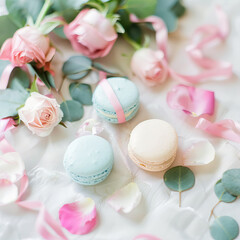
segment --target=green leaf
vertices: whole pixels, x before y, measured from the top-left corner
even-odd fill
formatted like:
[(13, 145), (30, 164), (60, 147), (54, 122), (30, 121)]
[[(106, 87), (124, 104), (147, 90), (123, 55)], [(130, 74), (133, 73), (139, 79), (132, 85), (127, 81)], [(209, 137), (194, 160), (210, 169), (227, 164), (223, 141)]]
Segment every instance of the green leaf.
[(32, 84), (31, 85), (30, 93), (34, 92), (38, 92), (37, 79), (37, 78), (36, 76)]
[(222, 183), (225, 189), (231, 194), (235, 196), (239, 196), (240, 194), (240, 170), (239, 168), (237, 169), (231, 169), (224, 172), (222, 179)]
[(33, 0), (35, 1), (29, 0), (18, 0), (20, 1), (12, 0), (6, 0), (6, 6), (10, 16), (12, 20), (19, 28), (23, 27), (26, 23), (28, 15), (29, 16), (31, 16), (34, 21), (36, 20), (38, 15), (41, 10), (44, 3), (44, 0)]
[(110, 70), (105, 66), (104, 66), (101, 64), (97, 62), (93, 62), (92, 65), (93, 67), (100, 71), (103, 71), (110, 74), (115, 75), (120, 75), (120, 74), (111, 70)]
[(71, 83), (69, 87), (69, 91), (72, 98), (77, 101), (84, 105), (92, 105), (92, 93), (91, 86), (87, 84), (77, 83)]
[(134, 14), (138, 17), (142, 19), (154, 14), (156, 6), (157, 6), (157, 0), (126, 0), (126, 8), (127, 8), (129, 12)]
[(15, 32), (16, 32), (18, 28), (11, 20), (9, 16), (10, 15), (3, 15), (5, 16), (0, 16), (0, 47), (1, 47), (5, 40), (12, 37)]
[(64, 115), (62, 120), (63, 122), (67, 121), (72, 122), (80, 120), (82, 118), (84, 110), (83, 112), (83, 109), (82, 104), (76, 101), (72, 100), (67, 100), (69, 101), (62, 102), (60, 106), (62, 111)]
[(30, 85), (30, 81), (28, 76), (27, 73), (20, 68), (19, 67), (15, 67), (17, 68), (14, 68), (10, 76), (9, 85), (10, 88), (13, 89), (26, 92), (27, 87), (28, 89)]
[(84, 77), (91, 71), (92, 67), (92, 61), (88, 57), (82, 56), (71, 56), (64, 64), (62, 70), (68, 79), (74, 80), (78, 80)]
[(0, 115), (0, 119), (8, 117), (16, 116), (18, 114), (18, 110), (17, 109), (24, 104), (29, 95), (27, 92), (24, 92), (13, 89), (7, 89), (3, 90), (0, 90), (0, 110), (1, 108)]
[(39, 29), (42, 33), (42, 34), (46, 35), (50, 33), (52, 31), (59, 26), (64, 24), (64, 22), (60, 20), (56, 20), (52, 21), (46, 22), (45, 23), (41, 25)]
[(68, 1), (64, 0), (53, 0), (53, 6), (52, 6), (54, 10), (58, 12), (65, 11), (66, 9), (70, 9), (79, 10), (83, 5), (84, 4), (90, 0), (66, 0)]
[(164, 181), (167, 187), (174, 191), (176, 191), (181, 192), (189, 189), (194, 186), (195, 182), (195, 177), (193, 173), (189, 168), (181, 166), (178, 166), (174, 167), (165, 172), (164, 177)]
[(174, 14), (175, 16), (179, 18), (179, 17), (183, 16), (186, 11), (186, 8), (182, 5), (180, 1), (178, 1), (175, 3), (176, 4), (172, 6), (171, 10)]
[(213, 223), (210, 227), (210, 232), (214, 240), (232, 240), (236, 238), (239, 234), (239, 228), (238, 224), (234, 218), (227, 216), (222, 216), (217, 218), (216, 218)]
[(214, 190), (216, 195), (220, 201), (228, 203), (235, 201), (237, 197), (230, 194), (224, 187), (222, 183), (221, 178), (215, 185)]
[(63, 30), (65, 28), (62, 26), (60, 27), (58, 27), (53, 30), (54, 33), (61, 38), (66, 39), (67, 39), (67, 38)]
[(127, 34), (129, 38), (136, 42), (140, 44), (142, 43), (142, 38), (143, 34), (142, 30), (138, 24), (134, 23), (132, 23), (126, 30), (126, 34)]
[(42, 67), (41, 69), (37, 68), (33, 65), (32, 64), (28, 64), (28, 68), (31, 74), (34, 75), (35, 75), (42, 80), (43, 83), (50, 89), (51, 87), (55, 88), (55, 84), (54, 80), (52, 76), (48, 71), (44, 71), (44, 70)]
[(125, 10), (122, 9), (117, 12), (119, 14), (120, 18), (120, 20), (119, 20), (121, 24), (124, 28), (125, 30), (132, 24), (130, 20), (129, 13)]

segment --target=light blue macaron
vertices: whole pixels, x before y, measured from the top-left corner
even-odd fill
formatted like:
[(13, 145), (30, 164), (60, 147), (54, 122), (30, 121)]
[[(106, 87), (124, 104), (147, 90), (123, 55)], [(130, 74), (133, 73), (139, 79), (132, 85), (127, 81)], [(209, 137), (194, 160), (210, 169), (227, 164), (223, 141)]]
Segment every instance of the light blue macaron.
[(94, 185), (99, 183), (106, 179), (110, 173), (113, 165), (114, 157), (113, 151), (110, 143), (103, 138), (95, 135), (86, 135), (78, 138), (71, 143), (68, 147), (64, 157), (63, 164), (66, 171), (71, 177), (74, 181), (80, 184), (85, 185)]
[[(125, 78), (119, 77), (112, 77), (107, 79), (108, 82), (111, 86), (117, 98), (121, 105), (124, 112), (126, 121), (127, 121), (133, 118), (136, 114), (139, 108), (139, 93), (137, 88), (135, 84), (131, 81)], [(105, 93), (100, 83), (95, 90), (93, 96), (93, 103), (94, 107), (99, 115), (101, 117), (107, 121), (113, 123), (119, 123), (118, 121), (116, 112), (108, 97)]]

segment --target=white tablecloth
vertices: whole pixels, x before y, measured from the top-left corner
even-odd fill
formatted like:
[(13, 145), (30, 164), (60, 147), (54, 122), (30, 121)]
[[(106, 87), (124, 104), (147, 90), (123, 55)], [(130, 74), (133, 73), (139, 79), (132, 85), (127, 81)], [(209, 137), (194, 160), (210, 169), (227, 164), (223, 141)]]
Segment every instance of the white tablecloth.
[[(67, 130), (59, 125), (48, 138), (41, 138), (34, 136), (23, 126), (14, 130), (7, 138), (21, 155), (25, 163), (30, 180), (30, 186), (25, 196), (25, 200), (39, 200), (43, 202), (54, 218), (58, 219), (58, 210), (63, 204), (75, 201), (83, 196), (90, 197), (96, 202), (98, 214), (98, 223), (95, 229), (90, 234), (83, 236), (73, 235), (64, 230), (70, 240), (84, 239), (107, 240), (131, 240), (135, 236), (142, 233), (148, 233), (159, 237), (164, 240), (211, 240), (208, 219), (211, 209), (218, 201), (213, 189), (216, 182), (227, 169), (240, 166), (239, 144), (221, 139), (213, 138), (194, 127), (197, 121), (181, 112), (169, 108), (166, 102), (166, 93), (178, 83), (170, 79), (165, 83), (157, 87), (151, 88), (147, 87), (132, 75), (129, 68), (130, 59), (133, 52), (130, 46), (119, 39), (108, 57), (99, 61), (106, 65), (118, 69), (131, 78), (139, 86), (141, 105), (138, 115), (132, 120), (122, 125), (113, 125), (103, 122), (105, 129), (103, 136), (110, 141), (114, 149), (115, 161), (113, 170), (107, 180), (95, 186), (89, 187), (80, 186), (72, 181), (65, 173), (62, 162), (64, 153), (69, 143), (76, 138), (75, 133), (83, 121), (89, 118), (98, 118), (92, 106), (84, 107), (85, 112), (83, 120), (73, 123), (69, 123)], [(178, 193), (170, 191), (163, 182), (163, 173), (150, 173), (137, 168), (129, 159), (127, 153), (127, 144), (131, 130), (140, 122), (152, 118), (159, 118), (170, 122), (176, 129), (180, 140), (177, 158), (174, 165), (182, 164), (182, 147), (185, 141), (190, 138), (208, 138), (213, 144), (216, 150), (216, 160), (208, 165), (191, 167), (196, 177), (196, 184), (192, 189), (182, 194), (182, 207), (178, 208)], [(228, 118), (240, 121), (240, 84), (239, 80), (240, 72), (240, 0), (227, 1), (193, 0), (186, 0), (187, 13), (179, 22), (178, 30), (169, 35), (170, 62), (172, 67), (182, 73), (192, 74), (198, 71), (186, 54), (184, 50), (195, 28), (204, 23), (216, 23), (214, 11), (214, 5), (219, 2), (230, 17), (231, 25), (231, 33), (226, 42), (210, 51), (211, 56), (227, 60), (233, 63), (235, 76), (224, 82), (211, 81), (197, 85), (197, 87), (214, 91), (216, 98), (216, 109), (215, 114), (211, 119), (215, 121)], [(0, 240), (37, 240), (42, 239), (34, 228), (37, 213), (22, 209), (15, 204), (11, 204), (0, 208)], [(133, 180), (138, 184), (143, 196), (141, 203), (134, 211), (129, 214), (116, 213), (105, 201), (106, 196)], [(234, 217), (240, 224), (240, 201), (238, 200), (233, 203), (222, 203), (214, 210), (217, 216), (227, 215)], [(54, 42), (62, 52), (58, 57), (59, 64), (57, 66), (61, 69), (61, 63), (70, 56), (76, 54), (72, 49), (68, 41), (54, 38)], [(84, 82), (93, 83), (98, 79), (95, 74), (91, 74)], [(68, 83), (67, 79), (63, 84), (64, 95), (68, 98)], [(155, 47), (154, 40), (151, 47)], [(62, 80), (59, 76), (57, 81)]]

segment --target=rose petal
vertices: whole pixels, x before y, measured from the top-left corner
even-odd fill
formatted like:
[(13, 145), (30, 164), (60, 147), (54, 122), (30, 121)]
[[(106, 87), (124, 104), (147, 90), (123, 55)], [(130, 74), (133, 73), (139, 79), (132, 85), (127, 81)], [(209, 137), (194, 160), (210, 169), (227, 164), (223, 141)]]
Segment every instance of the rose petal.
[(97, 215), (96, 208), (95, 204), (93, 200), (89, 198), (84, 198), (82, 200), (68, 204), (63, 205), (60, 209), (59, 212), (59, 218), (62, 226), (67, 229), (67, 230), (73, 234), (77, 234), (81, 235), (86, 234), (92, 231), (96, 224), (96, 219)]
[(107, 199), (108, 204), (112, 207), (117, 211), (121, 211), (120, 210), (125, 213), (129, 213), (130, 212), (140, 203), (142, 195), (139, 189), (137, 184), (133, 182), (130, 183), (119, 190), (117, 191)]
[(0, 156), (0, 179), (6, 179), (13, 183), (17, 182), (20, 178), (24, 175), (25, 167), (20, 155), (16, 152), (8, 152), (10, 153), (6, 153)]
[(4, 119), (0, 119), (0, 141), (3, 140), (4, 136), (4, 132), (13, 128), (14, 128), (15, 121), (11, 118), (8, 118)]
[(188, 166), (195, 165), (203, 165), (208, 164), (214, 160), (215, 156), (215, 150), (212, 144), (207, 140), (188, 140), (188, 144), (190, 144), (190, 147), (188, 147), (183, 156), (183, 164)]
[(221, 121), (213, 123), (203, 118), (200, 118), (196, 126), (196, 128), (198, 128), (212, 135), (217, 137), (226, 139), (237, 142), (240, 142), (240, 123), (234, 121), (230, 119), (221, 120)]
[(99, 135), (104, 129), (104, 127), (100, 124), (102, 123), (98, 122), (94, 119), (89, 119), (85, 121), (80, 127), (77, 132), (77, 135), (78, 137), (86, 135)]
[(12, 183), (7, 180), (3, 179), (1, 179), (0, 182), (0, 205), (4, 205), (8, 204), (17, 200), (18, 194), (18, 189), (16, 185)]
[(178, 109), (183, 111), (188, 114), (190, 114), (195, 117), (197, 117), (203, 114), (207, 114), (212, 115), (214, 112), (214, 107), (215, 103), (214, 92), (201, 89), (198, 89), (194, 87), (182, 85), (177, 85), (168, 93), (167, 98), (167, 102), (170, 107), (174, 109)]

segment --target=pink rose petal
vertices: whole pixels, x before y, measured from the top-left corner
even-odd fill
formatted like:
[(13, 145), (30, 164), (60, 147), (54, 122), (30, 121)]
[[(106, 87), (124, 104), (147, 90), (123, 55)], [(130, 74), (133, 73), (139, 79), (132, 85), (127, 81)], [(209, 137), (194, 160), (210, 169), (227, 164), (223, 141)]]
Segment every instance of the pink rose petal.
[(196, 126), (196, 128), (198, 128), (210, 134), (211, 135), (221, 138), (227, 139), (232, 141), (239, 142), (240, 144), (240, 123), (237, 122), (230, 119), (221, 120), (221, 121), (213, 123), (203, 118), (200, 118)]
[(183, 164), (187, 166), (199, 165), (203, 165), (208, 164), (214, 160), (215, 158), (215, 150), (212, 144), (207, 140), (203, 139), (199, 140), (195, 139), (191, 139), (187, 141), (187, 148), (184, 152), (183, 157)]
[(73, 234), (76, 234), (81, 235), (86, 234), (92, 231), (96, 224), (97, 215), (96, 208), (95, 204), (93, 200), (89, 198), (84, 198), (82, 200), (68, 204), (63, 205), (60, 209), (59, 212), (59, 218), (62, 226), (67, 229), (67, 230)]
[(139, 189), (137, 184), (133, 182), (130, 183), (119, 190), (117, 191), (107, 199), (107, 203), (117, 211), (117, 212), (121, 210), (122, 212), (127, 213), (131, 212), (136, 206), (140, 203), (142, 195)]
[(0, 182), (0, 206), (3, 205), (5, 205), (13, 202), (17, 200), (18, 196), (18, 189), (16, 185), (7, 180), (3, 179), (1, 179)]
[(212, 115), (214, 112), (214, 107), (215, 103), (214, 92), (201, 89), (198, 89), (194, 87), (182, 85), (177, 85), (168, 93), (167, 98), (167, 102), (168, 104), (171, 108), (181, 110), (188, 114), (190, 114), (195, 117), (197, 117), (203, 114), (207, 114)]
[(8, 152), (10, 153), (6, 153), (0, 156), (0, 179), (5, 179), (10, 181), (13, 183), (17, 182), (20, 178), (21, 179), (24, 174), (25, 168), (24, 164), (19, 153), (15, 152)]

